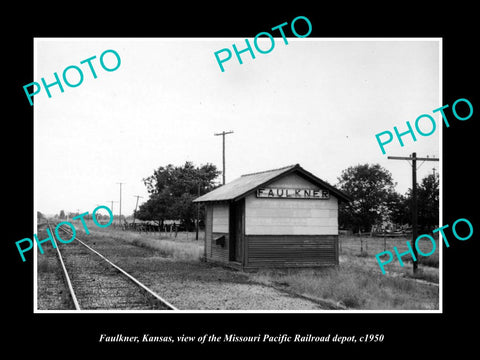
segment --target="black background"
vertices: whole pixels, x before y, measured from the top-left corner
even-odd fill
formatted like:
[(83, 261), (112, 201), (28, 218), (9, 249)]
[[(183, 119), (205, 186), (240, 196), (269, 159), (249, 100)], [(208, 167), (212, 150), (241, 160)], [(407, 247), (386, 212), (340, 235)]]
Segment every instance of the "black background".
[[(122, 352), (130, 348), (139, 353), (167, 357), (166, 351), (174, 350), (168, 357), (177, 355), (185, 349), (230, 356), (232, 350), (248, 347), (244, 344), (100, 344), (98, 340), (100, 333), (134, 335), (194, 335), (235, 333), (239, 335), (280, 334), (344, 335), (385, 334), (383, 343), (359, 344), (261, 344), (270, 351), (281, 351), (292, 347), (299, 356), (325, 357), (323, 350), (332, 350), (328, 354), (350, 350), (357, 354), (386, 357), (393, 355), (407, 356), (432, 355), (445, 349), (463, 352), (473, 347), (477, 325), (473, 318), (476, 313), (476, 275), (479, 233), (477, 180), (476, 133), (480, 110), (477, 84), (479, 77), (477, 47), (478, 19), (474, 19), (475, 7), (457, 3), (420, 8), (417, 4), (398, 3), (379, 6), (351, 5), (344, 2), (326, 7), (323, 3), (301, 6), (277, 3), (261, 8), (244, 2), (220, 4), (216, 6), (181, 4), (180, 10), (163, 3), (110, 3), (101, 10), (98, 4), (87, 3), (55, 6), (35, 5), (19, 9), (13, 5), (3, 16), (11, 21), (2, 23), (4, 44), (2, 73), (7, 80), (3, 93), (3, 188), (7, 196), (2, 207), (3, 214), (2, 265), (5, 282), (2, 293), (4, 334), (2, 343), (17, 354), (33, 351), (54, 355), (54, 347), (70, 350), (62, 356), (72, 356), (83, 353), (95, 356), (96, 351)], [(33, 37), (234, 37), (248, 38), (301, 15), (311, 20), (313, 31), (309, 37), (443, 37), (443, 104), (449, 104), (450, 128), (443, 128), (443, 224), (451, 224), (459, 218), (468, 218), (474, 226), (474, 235), (467, 241), (452, 240), (448, 249), (444, 247), (443, 280), (444, 314), (417, 314), (413, 313), (379, 314), (140, 314), (33, 314), (33, 256), (27, 255), (27, 262), (22, 263), (14, 241), (33, 236), (33, 110), (26, 98), (22, 86), (33, 81)], [(473, 104), (474, 114), (468, 121), (457, 121), (451, 114), (451, 105), (459, 98), (467, 98)], [(312, 349), (319, 352), (306, 353), (302, 350)]]

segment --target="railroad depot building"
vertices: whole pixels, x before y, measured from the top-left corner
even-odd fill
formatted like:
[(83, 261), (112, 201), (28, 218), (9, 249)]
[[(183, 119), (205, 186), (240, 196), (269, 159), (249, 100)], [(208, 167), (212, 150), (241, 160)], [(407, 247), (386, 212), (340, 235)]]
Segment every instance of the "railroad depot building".
[(241, 269), (252, 269), (264, 267), (307, 267), (331, 265), (339, 265), (338, 236), (338, 201), (351, 201), (349, 196), (303, 169), (299, 164), (245, 175), (194, 200), (194, 202), (204, 203), (206, 207), (205, 232), (205, 261), (217, 263)]

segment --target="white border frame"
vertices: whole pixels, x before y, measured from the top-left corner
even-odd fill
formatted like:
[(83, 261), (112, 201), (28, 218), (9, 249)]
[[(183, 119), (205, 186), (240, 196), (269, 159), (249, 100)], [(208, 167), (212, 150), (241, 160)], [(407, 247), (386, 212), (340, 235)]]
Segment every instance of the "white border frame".
[[(243, 314), (247, 313), (278, 314), (348, 314), (350, 313), (359, 314), (397, 313), (401, 314), (410, 313), (419, 314), (423, 313), (432, 314), (436, 314), (443, 313), (443, 249), (439, 240), (439, 309), (431, 310), (39, 310), (37, 296), (37, 260), (38, 246), (35, 246), (33, 261), (34, 280), (33, 291), (33, 313), (38, 314), (79, 314), (86, 313), (103, 314), (107, 313), (126, 314), (183, 314), (187, 313), (190, 314)], [(443, 106), (443, 37), (399, 38), (395, 37), (391, 38), (386, 37), (374, 38), (306, 38), (298, 39), (289, 37), (288, 40), (299, 41), (439, 41), (439, 105)], [(443, 215), (442, 211), (443, 207), (443, 183), (442, 179), (443, 175), (442, 153), (443, 147), (443, 126), (439, 126), (440, 130), (439, 137), (439, 174), (440, 189), (439, 198), (439, 225), (443, 227)], [(37, 123), (36, 109), (33, 105), (34, 121), (34, 209), (33, 215), (34, 219), (34, 226), (33, 233), (36, 233), (37, 225), (37, 189), (36, 185), (37, 171), (37, 152), (36, 143)], [(188, 40), (209, 41), (233, 39), (244, 39), (240, 38), (127, 38), (130, 40), (147, 40), (158, 39), (175, 41)], [(55, 40), (56, 38), (34, 38), (34, 79), (38, 79), (37, 64), (37, 39), (48, 39)], [(126, 39), (124, 38), (68, 38), (72, 41), (91, 39), (100, 40), (108, 39), (113, 41)], [(65, 38), (57, 38), (63, 41)]]

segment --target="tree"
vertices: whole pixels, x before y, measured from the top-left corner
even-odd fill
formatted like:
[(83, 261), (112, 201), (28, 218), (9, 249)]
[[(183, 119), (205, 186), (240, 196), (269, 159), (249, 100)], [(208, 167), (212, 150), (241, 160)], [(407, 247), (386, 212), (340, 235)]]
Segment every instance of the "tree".
[(192, 201), (197, 197), (199, 190), (201, 195), (216, 187), (214, 181), (220, 173), (213, 164), (208, 164), (196, 167), (190, 162), (186, 162), (185, 165), (177, 167), (170, 164), (164, 167), (160, 167), (149, 177), (143, 179), (145, 185), (150, 196), (146, 202), (141, 205), (137, 213), (137, 217), (142, 220), (156, 220), (161, 226), (164, 220), (174, 220), (179, 219), (188, 229), (192, 229), (196, 215), (196, 208)]
[(408, 208), (408, 203), (409, 199), (405, 196), (396, 192), (390, 195), (389, 194), (388, 205), (391, 213), (390, 216), (391, 221), (396, 224), (411, 224), (411, 214), (409, 206)]
[(65, 219), (66, 217), (64, 210), (61, 210), (58, 217), (61, 219)]
[(160, 226), (163, 225), (163, 221), (167, 219), (171, 219), (175, 218), (170, 216), (170, 209), (173, 203), (173, 199), (169, 194), (168, 190), (164, 190), (161, 194), (152, 193), (147, 201), (140, 206), (136, 214), (136, 218), (143, 220), (152, 220), (157, 221)]
[[(438, 175), (430, 174), (423, 178), (421, 182), (417, 187), (417, 209), (419, 230), (422, 232), (429, 232), (433, 229), (437, 228), (439, 224), (439, 179)], [(411, 212), (412, 190), (408, 189), (406, 196), (406, 200), (405, 204), (409, 215)]]
[(353, 201), (347, 204), (341, 203), (339, 206), (339, 222), (341, 226), (352, 229), (354, 232), (363, 231), (370, 231), (372, 225), (391, 218), (394, 214), (394, 208), (393, 204), (397, 203), (399, 198), (396, 194), (394, 188), (395, 184), (389, 171), (383, 168), (378, 164), (365, 164), (350, 167), (342, 171), (341, 175), (338, 179), (338, 188), (353, 197)]

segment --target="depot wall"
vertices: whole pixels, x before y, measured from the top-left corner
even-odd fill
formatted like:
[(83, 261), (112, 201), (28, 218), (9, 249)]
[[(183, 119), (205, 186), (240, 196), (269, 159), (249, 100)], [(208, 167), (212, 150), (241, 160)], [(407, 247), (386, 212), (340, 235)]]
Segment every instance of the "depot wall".
[[(224, 264), (241, 269), (252, 269), (270, 267), (312, 267), (338, 264), (338, 199), (330, 193), (293, 172), (269, 184), (265, 191), (267, 193), (272, 189), (289, 189), (292, 197), (259, 197), (259, 189), (236, 201), (222, 201), (206, 204), (205, 261)], [(309, 189), (311, 195), (328, 193), (328, 197), (317, 198), (304, 198), (303, 194)], [(301, 198), (294, 198), (295, 189), (301, 189)]]
[[(274, 267), (296, 267), (334, 265), (338, 264), (338, 201), (336, 197), (330, 195), (327, 199), (281, 198), (262, 198), (250, 193), (245, 199), (245, 268)], [(319, 191), (323, 190), (295, 173), (292, 173), (270, 184), (268, 188), (285, 189), (297, 189)]]
[[(245, 224), (245, 235), (338, 235), (338, 203), (337, 198), (333, 197), (323, 200), (290, 199), (276, 198), (271, 199), (265, 198), (258, 198), (254, 193), (246, 197)], [(290, 174), (268, 186), (273, 188), (308, 189), (319, 191), (321, 189), (295, 174)]]

